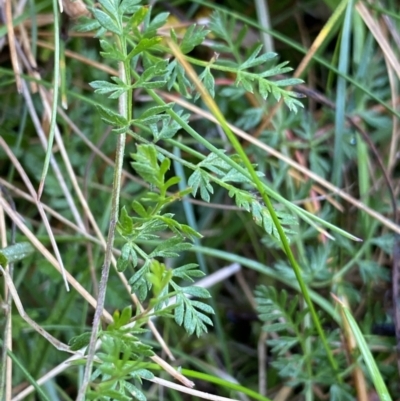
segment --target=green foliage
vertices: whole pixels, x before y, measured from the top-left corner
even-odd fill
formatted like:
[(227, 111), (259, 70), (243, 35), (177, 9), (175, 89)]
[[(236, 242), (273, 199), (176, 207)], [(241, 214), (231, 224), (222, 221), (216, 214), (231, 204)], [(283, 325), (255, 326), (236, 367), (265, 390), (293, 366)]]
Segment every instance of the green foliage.
[(142, 379), (151, 379), (154, 377), (152, 373), (146, 369), (147, 365), (142, 359), (153, 355), (150, 346), (144, 344), (128, 330), (124, 330), (117, 326), (109, 327), (107, 331), (100, 333), (99, 338), (101, 342), (101, 347), (96, 354), (99, 360), (92, 376), (93, 384), (93, 390), (88, 392), (87, 399), (116, 400), (130, 400), (132, 396), (139, 401), (143, 401), (147, 399), (140, 389), (131, 383), (131, 380), (137, 380), (141, 385)]
[(31, 244), (26, 242), (21, 242), (23, 243), (18, 243), (2, 249), (0, 251), (0, 263), (4, 268), (7, 264), (16, 262), (26, 257), (31, 254), (34, 250)]
[[(272, 68), (268, 68), (262, 72), (251, 72), (250, 70), (260, 66), (265, 68), (265, 64), (276, 58), (277, 54), (272, 52), (259, 55), (263, 45), (259, 44), (252, 52), (245, 61), (240, 60), (238, 56), (236, 62), (230, 59), (224, 59), (220, 55), (212, 67), (216, 68), (220, 65), (226, 67), (236, 74), (235, 84), (242, 87), (246, 91), (252, 93), (258, 92), (263, 99), (267, 99), (270, 93), (273, 95), (276, 101), (283, 100), (291, 111), (297, 112), (298, 108), (302, 108), (303, 104), (296, 98), (303, 96), (295, 92), (286, 90), (282, 87), (289, 86), (293, 86), (302, 83), (303, 81), (295, 78), (281, 79), (277, 81), (272, 81), (267, 78), (287, 73), (293, 70), (287, 66), (288, 62), (281, 63)], [(235, 20), (229, 18), (224, 14), (217, 12), (211, 18), (210, 26), (212, 33), (225, 42), (227, 44), (218, 43), (213, 46), (215, 50), (221, 53), (237, 55), (237, 50), (240, 46), (246, 34), (246, 27), (242, 28), (234, 39)], [(208, 77), (208, 87), (213, 88), (213, 81)], [(207, 86), (206, 75), (205, 74), (203, 80)]]
[[(304, 322), (309, 314), (309, 309), (302, 306), (298, 295), (290, 299), (286, 290), (277, 291), (274, 287), (258, 286), (255, 292), (255, 297), (259, 319), (264, 322), (263, 330), (270, 334), (275, 334), (268, 339), (268, 344), (271, 348), (273, 359), (271, 364), (288, 385), (295, 386), (300, 384), (305, 385), (310, 382), (314, 383), (329, 384), (331, 381), (329, 365), (320, 343), (313, 340), (315, 332), (312, 326), (304, 327)], [(329, 341), (337, 340), (338, 332), (331, 332)], [(290, 363), (288, 363), (288, 354), (290, 354)]]
[[(379, 371), (394, 397), (398, 396), (396, 369), (391, 359), (395, 340), (371, 333), (377, 324), (392, 322), (391, 305), (384, 307), (395, 238), (373, 215), (367, 216), (368, 207), (381, 216), (381, 222), (392, 217), (381, 174), (369, 148), (353, 126), (346, 126), (340, 144), (345, 162), (339, 166), (347, 186), (337, 191), (324, 182), (339, 171), (331, 162), (336, 132), (331, 123), (338, 112), (328, 107), (330, 100), (342, 106), (341, 122), (353, 115), (367, 133), (394, 179), (396, 174), (393, 122), (396, 111), (390, 108), (392, 84), (372, 35), (354, 17), (354, 57), (351, 70), (355, 78), (343, 75), (349, 90), (339, 93), (331, 87), (337, 81), (332, 46), (322, 46), (306, 72), (322, 93), (326, 83), (326, 103), (320, 103), (321, 93), (307, 104), (307, 113), (294, 113), (302, 107), (296, 87), (302, 80), (291, 78), (287, 59), (296, 64), (303, 49), (297, 44), (298, 30), (285, 23), (295, 15), (289, 7), (282, 13), (271, 3), (274, 27), (266, 31), (279, 40), (281, 60), (275, 52), (263, 52), (260, 43), (253, 41), (255, 14), (242, 2), (232, 2), (232, 9), (242, 8), (236, 15), (229, 10), (212, 13), (207, 28), (193, 24), (167, 29), (176, 22), (163, 11), (164, 2), (155, 2), (152, 8), (136, 0), (103, 0), (90, 9), (94, 18), (82, 19), (78, 28), (86, 38), (71, 36), (65, 44), (72, 53), (66, 53), (69, 117), (84, 135), (60, 112), (56, 117), (73, 169), (87, 196), (87, 203), (73, 212), (73, 204), (81, 197), (67, 196), (59, 183), (69, 189), (69, 170), (61, 166), (61, 176), (49, 171), (41, 202), (64, 216), (60, 224), (53, 213), (50, 222), (66, 268), (85, 289), (94, 288), (87, 266), (101, 267), (104, 248), (90, 236), (83, 237), (81, 216), (90, 210), (100, 229), (88, 226), (90, 235), (107, 232), (110, 181), (121, 175), (121, 161), (114, 172), (104, 161), (115, 152), (115, 143), (126, 137), (130, 160), (124, 159), (120, 207), (114, 209), (112, 222), (118, 220), (113, 252), (117, 257), (116, 267), (129, 283), (128, 288), (142, 301), (142, 307), (125, 306), (131, 294), (124, 294), (115, 272), (111, 272), (105, 302), (107, 310), (114, 310), (111, 322), (98, 333), (94, 369), (86, 399), (107, 400), (145, 400), (146, 389), (141, 380), (151, 380), (157, 368), (148, 363), (157, 350), (146, 327), (152, 318), (171, 349), (178, 348), (185, 367), (192, 349), (220, 357), (224, 368), (249, 387), (256, 387), (253, 358), (235, 347), (227, 347), (236, 335), (226, 331), (226, 296), (232, 294), (228, 307), (240, 316), (227, 327), (245, 332), (241, 320), (247, 313), (237, 280), (228, 280), (212, 296), (196, 284), (196, 280), (227, 263), (239, 263), (249, 286), (266, 283), (256, 291), (259, 314), (268, 337), (268, 388), (290, 385), (297, 386), (292, 398), (344, 400), (356, 398), (352, 369), (368, 367), (373, 373), (366, 385), (369, 394)], [(60, 341), (70, 340), (70, 351), (81, 351), (90, 344), (90, 310), (75, 291), (61, 292), (62, 278), (40, 254), (40, 249), (52, 251), (35, 208), (20, 196), (15, 212), (42, 244), (34, 249), (17, 228), (16, 244), (0, 251), (0, 264), (15, 263), (13, 281), (28, 315)], [(35, 131), (47, 126), (36, 126), (30, 103), (10, 90), (15, 75), (6, 56), (0, 89), (5, 100), (2, 135), (36, 187), (43, 153)], [(52, 370), (62, 356), (44, 339), (31, 332), (31, 327), (13, 308), (9, 315), (5, 297), (0, 325), (11, 315), (14, 354), (25, 364), (13, 369), (13, 385), (36, 379), (25, 374)], [(177, 44), (226, 119), (252, 136), (254, 143), (239, 139), (262, 185), (250, 173), (238, 149), (233, 149), (217, 125), (202, 114), (188, 114), (186, 104), (201, 98), (179, 58), (171, 57), (170, 42)], [(346, 353), (346, 345), (336, 329), (341, 320), (330, 294), (340, 294), (350, 304), (364, 335), (358, 332), (367, 364), (357, 351)], [(43, 77), (36, 83), (47, 89), (57, 84), (49, 64), (49, 50), (36, 43), (36, 28), (27, 31)], [(26, 187), (3, 151), (0, 160), (5, 177), (0, 186), (12, 191)], [(40, 394), (43, 399), (54, 399), (60, 383), (50, 379)], [(76, 368), (66, 370), (63, 379), (76, 388), (81, 379)], [(339, 199), (346, 192), (365, 204), (358, 213), (359, 202), (348, 208)], [(176, 1), (171, 10), (195, 12), (197, 5)], [(364, 240), (354, 244), (336, 224)], [(35, 1), (30, 12), (41, 12), (49, 6)], [(112, 67), (120, 75), (107, 78), (102, 67)], [(308, 1), (295, 11), (300, 22)], [(290, 41), (277, 31), (283, 27), (295, 40)], [(34, 109), (43, 110), (39, 96), (34, 97)], [(13, 17), (15, 24), (23, 23), (28, 14)], [(258, 336), (259, 323), (253, 323), (251, 335)], [(319, 312), (313, 316), (307, 295)], [(100, 44), (87, 38), (94, 30)], [(337, 369), (326, 356), (332, 350)], [(289, 107), (273, 108), (279, 99)], [(293, 270), (292, 253), (301, 269)], [(68, 57), (78, 53), (87, 63)], [(335, 31), (326, 36), (334, 45)], [(182, 331), (202, 338), (182, 337)], [(266, 401), (266, 397), (253, 393), (255, 399)], [(175, 101), (168, 100), (167, 91), (172, 91)], [(191, 353), (190, 364), (200, 362)], [(74, 364), (86, 364), (86, 355)], [(319, 177), (309, 178), (306, 168)], [(101, 120), (112, 128), (111, 136)], [(259, 195), (270, 197), (272, 206)], [(267, 148), (279, 153), (272, 157)], [(260, 129), (271, 116), (268, 127)], [(103, 157), (93, 158), (94, 150)], [(291, 245), (281, 249), (285, 240)]]
[[(204, 29), (204, 27), (198, 27), (192, 24), (185, 32), (183, 37), (179, 44), (180, 49), (184, 55), (192, 51), (194, 48), (202, 43), (209, 32), (209, 31)], [(171, 37), (174, 42), (178, 44), (178, 39), (176, 33), (172, 28), (171, 33)]]
[[(129, 309), (125, 308), (121, 315), (114, 313), (114, 323), (109, 326), (107, 332), (100, 332), (101, 349), (96, 354), (100, 362), (91, 380), (101, 381), (94, 384), (87, 397), (94, 400), (101, 393), (101, 399), (125, 400), (129, 393), (141, 401), (145, 399), (143, 393), (129, 382), (129, 378), (141, 378), (139, 366), (146, 357), (151, 356), (151, 350), (138, 339), (128, 327), (134, 327), (137, 331), (153, 315), (164, 318), (173, 316), (176, 323), (183, 326), (188, 333), (200, 336), (212, 322), (208, 315), (213, 314), (213, 309), (205, 303), (198, 300), (211, 297), (206, 289), (194, 286), (182, 286), (179, 281), (201, 277), (203, 274), (193, 263), (169, 269), (161, 260), (178, 258), (181, 253), (190, 249), (192, 241), (201, 236), (196, 230), (177, 221), (172, 213), (164, 212), (167, 207), (190, 192), (195, 196), (199, 192), (203, 200), (209, 202), (214, 191), (211, 181), (227, 188), (237, 204), (251, 212), (256, 223), (264, 228), (266, 232), (278, 238), (278, 233), (267, 210), (249, 193), (229, 184), (251, 184), (249, 178), (212, 152), (195, 166), (188, 180), (189, 187), (172, 194), (168, 193), (181, 179), (170, 174), (171, 161), (155, 142), (172, 138), (189, 118), (188, 114), (172, 113), (174, 103), (159, 103), (144, 110), (136, 115), (122, 114), (102, 106), (97, 107), (102, 119), (118, 134), (134, 134), (133, 127), (148, 129), (152, 134), (154, 142), (138, 143), (132, 157), (132, 167), (151, 189), (131, 202), (132, 213), (122, 206), (116, 229), (124, 241), (117, 263), (117, 271), (122, 272), (134, 271), (129, 280), (132, 289), (147, 306), (146, 310), (132, 317)], [(140, 89), (151, 93), (155, 89), (177, 89), (182, 96), (190, 97), (193, 88), (183, 68), (176, 60), (168, 61), (160, 56), (162, 39), (157, 34), (157, 29), (165, 24), (167, 14), (160, 14), (152, 19), (150, 9), (142, 6), (136, 0), (100, 0), (101, 9), (91, 9), (97, 22), (87, 21), (80, 25), (79, 30), (97, 29), (97, 35), (100, 39), (101, 57), (120, 63), (125, 70), (124, 77), (128, 78), (139, 63), (145, 67), (132, 81), (115, 77), (110, 81), (97, 80), (90, 83), (96, 93), (116, 100), (123, 96), (131, 97), (134, 90)], [(264, 99), (270, 91), (278, 101), (282, 97), (291, 110), (295, 110), (300, 104), (294, 97), (294, 93), (286, 91), (281, 86), (298, 84), (299, 80), (268, 81), (266, 77), (289, 71), (283, 64), (259, 74), (250, 71), (275, 57), (275, 53), (260, 55), (261, 45), (244, 62), (229, 64), (236, 74), (236, 83), (251, 93), (257, 88)], [(187, 54), (203, 42), (209, 31), (193, 25), (186, 30), (182, 39), (171, 29), (171, 39), (178, 44), (182, 53)], [(216, 62), (205, 67), (200, 78), (211, 95), (215, 96), (215, 82), (211, 69), (219, 66)], [(71, 345), (74, 349), (85, 344), (88, 339), (87, 333), (72, 339)], [(286, 213), (280, 213), (282, 223), (293, 223)], [(162, 241), (156, 246), (145, 246), (139, 245), (151, 241)], [(105, 37), (106, 32), (114, 34)]]
[[(308, 311), (307, 307), (299, 312), (299, 300), (297, 296), (289, 301), (287, 292), (283, 290), (278, 294), (274, 287), (259, 286), (255, 292), (256, 302), (260, 320), (269, 323), (264, 325), (263, 329), (269, 333), (274, 332), (283, 332), (287, 333), (286, 337), (274, 346), (273, 352), (282, 356), (294, 346), (306, 339), (307, 333), (301, 333), (301, 324)], [(288, 336), (292, 333), (293, 337)]]

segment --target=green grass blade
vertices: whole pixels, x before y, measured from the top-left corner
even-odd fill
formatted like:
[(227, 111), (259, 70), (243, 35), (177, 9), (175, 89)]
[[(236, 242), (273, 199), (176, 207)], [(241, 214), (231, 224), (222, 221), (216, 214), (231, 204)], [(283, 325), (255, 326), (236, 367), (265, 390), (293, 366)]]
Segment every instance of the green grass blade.
[[(7, 354), (12, 360), (15, 366), (17, 366), (23, 373), (27, 379), (27, 380), (35, 389), (40, 398), (44, 401), (50, 401), (50, 400), (44, 392), (37, 382), (30, 374), (23, 365), (20, 361), (15, 355), (15, 354), (7, 350)], [(0, 345), (4, 347), (4, 342), (0, 339)]]
[(254, 185), (259, 192), (269, 212), (273, 222), (278, 232), (282, 247), (292, 267), (304, 298), (309, 308), (312, 319), (325, 350), (334, 375), (336, 376), (338, 382), (341, 384), (342, 380), (338, 373), (338, 366), (328, 342), (320, 320), (316, 312), (307, 287), (303, 279), (300, 266), (294, 256), (290, 247), (289, 242), (280, 223), (269, 197), (264, 189), (264, 186), (240, 143), (230, 128), (218, 106), (198, 78), (193, 69), (184, 59), (179, 47), (170, 40), (169, 45), (172, 52), (185, 69), (190, 78), (199, 91), (202, 99), (219, 123), (227, 136), (231, 144), (240, 157), (246, 168), (251, 178)]
[(381, 374), (377, 366), (373, 356), (370, 351), (367, 343), (357, 323), (349, 310), (339, 299), (334, 296), (339, 305), (341, 311), (344, 317), (348, 323), (350, 328), (351, 329), (359, 347), (362, 356), (366, 365), (372, 381), (379, 396), (380, 400), (385, 401), (391, 401), (392, 399), (385, 384)]
[(349, 66), (349, 57), (350, 53), (352, 13), (354, 5), (352, 0), (350, 0), (347, 5), (340, 46), (339, 70), (342, 75), (338, 77), (337, 82), (336, 110), (335, 117), (335, 134), (333, 160), (333, 173), (332, 180), (334, 185), (341, 188), (342, 178), (343, 156), (343, 144), (345, 127), (346, 95), (346, 80), (343, 75), (347, 75)]

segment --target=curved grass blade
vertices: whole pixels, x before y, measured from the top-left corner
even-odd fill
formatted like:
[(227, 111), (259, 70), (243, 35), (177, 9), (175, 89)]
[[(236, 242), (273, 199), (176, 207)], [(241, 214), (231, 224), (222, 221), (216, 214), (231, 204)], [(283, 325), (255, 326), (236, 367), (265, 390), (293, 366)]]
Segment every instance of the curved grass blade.
[(351, 329), (359, 347), (360, 351), (368, 370), (370, 377), (379, 396), (379, 399), (383, 401), (393, 401), (384, 382), (381, 374), (370, 351), (363, 335), (357, 323), (349, 310), (343, 302), (338, 298), (335, 295), (331, 294), (334, 299), (338, 302), (339, 307), (343, 317), (347, 322), (350, 328)]

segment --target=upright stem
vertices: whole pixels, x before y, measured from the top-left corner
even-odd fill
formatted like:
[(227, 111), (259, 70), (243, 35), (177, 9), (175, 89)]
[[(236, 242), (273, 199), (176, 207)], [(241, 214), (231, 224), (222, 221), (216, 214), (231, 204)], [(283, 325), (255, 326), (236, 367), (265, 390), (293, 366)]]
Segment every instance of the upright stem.
[[(94, 357), (96, 348), (97, 338), (101, 318), (104, 305), (107, 286), (112, 256), (112, 252), (116, 225), (118, 220), (119, 210), (119, 202), (121, 187), (121, 177), (126, 137), (126, 133), (118, 135), (117, 141), (112, 193), (112, 199), (110, 221), (104, 261), (102, 268), (97, 304), (94, 317), (90, 342), (88, 348), (88, 355), (83, 380), (78, 394), (77, 401), (84, 401), (87, 387), (89, 384), (92, 371)], [(132, 107), (131, 92), (129, 91), (120, 96), (119, 101), (119, 113), (130, 120)], [(122, 62), (119, 65), (119, 78), (124, 82), (130, 82), (129, 65)], [(121, 38), (120, 40), (121, 48), (126, 51), (125, 41)]]

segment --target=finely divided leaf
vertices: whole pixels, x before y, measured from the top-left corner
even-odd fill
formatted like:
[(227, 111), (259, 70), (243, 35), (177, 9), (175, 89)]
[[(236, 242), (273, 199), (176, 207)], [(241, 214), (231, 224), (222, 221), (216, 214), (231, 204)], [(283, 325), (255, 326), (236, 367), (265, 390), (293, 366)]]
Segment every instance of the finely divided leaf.
[(277, 55), (276, 53), (270, 52), (264, 54), (258, 57), (257, 57), (263, 46), (261, 43), (254, 51), (250, 57), (243, 63), (240, 66), (240, 70), (248, 69), (258, 65), (260, 65), (276, 57)]
[(182, 242), (182, 238), (178, 237), (174, 237), (162, 242), (149, 254), (149, 258), (162, 257), (167, 258), (178, 257), (180, 252), (185, 251), (191, 248), (193, 244)]
[(201, 197), (204, 201), (209, 202), (210, 200), (210, 193), (213, 194), (213, 188), (211, 184), (210, 185), (210, 180), (208, 174), (203, 169), (197, 168), (188, 179), (188, 185), (192, 187), (192, 193), (195, 197), (199, 188)]
[(198, 27), (195, 25), (190, 25), (188, 29), (185, 32), (184, 36), (180, 45), (180, 49), (184, 55), (192, 51), (195, 47), (203, 42), (205, 37), (210, 31), (205, 30), (203, 26)]
[(90, 83), (90, 86), (95, 89), (95, 93), (104, 94), (110, 94), (109, 98), (115, 99), (120, 97), (123, 93), (127, 92), (130, 88), (130, 86), (123, 83), (124, 82), (120, 83), (114, 84), (107, 81), (94, 81)]
[(198, 269), (198, 265), (193, 263), (189, 264), (187, 264), (178, 268), (173, 269), (173, 277), (178, 277), (187, 280), (191, 282), (194, 282), (193, 277), (197, 278), (202, 277), (206, 274), (205, 273)]

